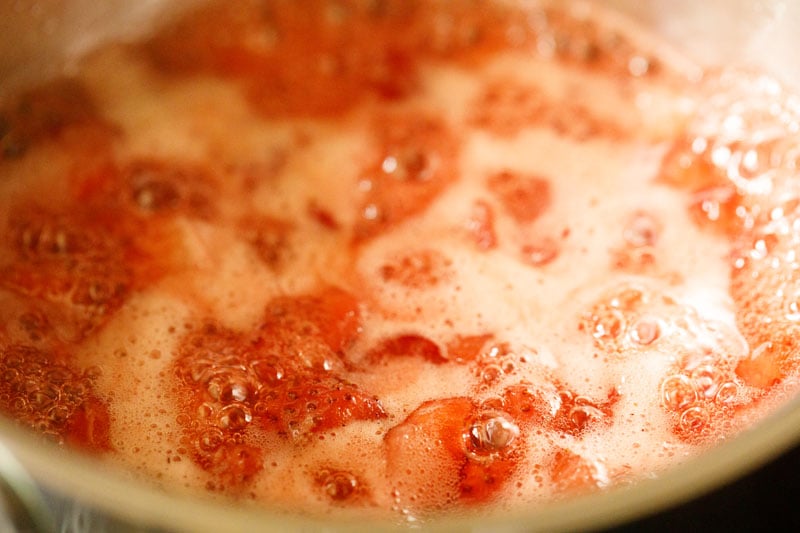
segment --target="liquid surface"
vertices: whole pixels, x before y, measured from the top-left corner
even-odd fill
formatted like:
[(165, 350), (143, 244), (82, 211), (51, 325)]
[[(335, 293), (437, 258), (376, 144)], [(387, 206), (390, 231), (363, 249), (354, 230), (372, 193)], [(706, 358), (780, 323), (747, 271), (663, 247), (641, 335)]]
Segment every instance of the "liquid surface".
[(0, 120), (0, 409), (24, 425), (161, 484), (311, 513), (352, 513), (412, 521), (463, 508), (524, 505), (634, 482), (678, 464), (755, 423), (795, 391), (798, 373), (800, 189), (795, 178), (800, 104), (775, 81), (757, 73), (725, 71), (703, 73), (621, 19), (585, 4), (370, 1), (241, 1), (210, 4), (141, 44), (108, 46), (85, 59), (78, 72), (2, 102)]

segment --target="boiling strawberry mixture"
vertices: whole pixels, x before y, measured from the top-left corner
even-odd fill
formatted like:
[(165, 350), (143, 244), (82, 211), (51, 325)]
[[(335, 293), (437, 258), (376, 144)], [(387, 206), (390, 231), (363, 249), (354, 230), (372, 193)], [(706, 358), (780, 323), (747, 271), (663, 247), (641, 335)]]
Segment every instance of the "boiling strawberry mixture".
[(0, 407), (6, 415), (62, 444), (77, 447), (160, 484), (312, 513), (354, 514), (417, 520), (451, 510), (536, 503), (649, 478), (754, 424), (796, 390), (800, 368), (800, 182), (795, 177), (800, 139), (800, 101), (767, 76), (742, 70), (701, 70), (619, 17), (583, 3), (534, 4), (386, 0), (238, 1), (207, 4), (142, 42), (109, 45), (85, 58), (74, 72), (1, 102), (0, 119)]

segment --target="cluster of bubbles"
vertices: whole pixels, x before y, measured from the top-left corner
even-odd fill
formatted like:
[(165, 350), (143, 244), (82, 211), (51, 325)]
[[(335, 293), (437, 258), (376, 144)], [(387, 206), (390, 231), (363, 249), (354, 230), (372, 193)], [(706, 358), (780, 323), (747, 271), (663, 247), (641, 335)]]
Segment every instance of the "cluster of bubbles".
[(63, 364), (54, 362), (44, 351), (31, 347), (19, 345), (3, 347), (0, 359), (0, 409), (17, 421), (60, 443), (63, 441), (69, 420), (75, 412), (86, 400), (93, 390), (93, 383), (99, 374), (99, 369), (93, 367), (79, 372)]
[(629, 215), (623, 228), (623, 244), (615, 253), (615, 267), (633, 273), (642, 273), (656, 262), (656, 245), (662, 229), (660, 221), (650, 213), (640, 210)]
[(638, 78), (657, 74), (661, 70), (658, 61), (651, 55), (644, 53), (624, 36), (613, 29), (604, 27), (593, 20), (587, 6), (572, 5), (569, 10), (554, 6), (548, 6), (530, 16), (530, 23), (536, 34), (535, 47), (538, 53), (543, 57), (556, 59), (588, 67), (601, 66), (614, 74)]
[(203, 452), (212, 453), (225, 443), (227, 439), (243, 432), (253, 420), (253, 412), (258, 385), (256, 377), (256, 370), (269, 379), (278, 380), (282, 375), (281, 371), (261, 360), (253, 361), (249, 367), (239, 355), (223, 356), (210, 352), (207, 357), (192, 357), (184, 376), (185, 381), (192, 385), (203, 389), (203, 401), (197, 408), (196, 416), (193, 420), (202, 421), (204, 427), (197, 437), (197, 448)]
[(776, 80), (766, 75), (750, 76), (734, 71), (727, 71), (710, 81), (708, 89), (713, 96), (704, 101), (697, 119), (692, 126), (691, 157), (708, 159), (743, 194), (756, 197), (770, 194), (778, 187), (793, 187), (790, 172), (796, 170), (800, 152), (798, 146), (800, 131), (800, 99), (786, 93)]
[(609, 352), (621, 354), (629, 350), (641, 349), (653, 344), (661, 338), (667, 325), (664, 318), (675, 311), (676, 303), (666, 296), (659, 296), (640, 287), (625, 285), (614, 290), (608, 295), (598, 300), (588, 312), (583, 315), (579, 328), (591, 335), (596, 346)]
[[(673, 150), (667, 160), (667, 175), (674, 173), (670, 180), (695, 189), (698, 213), (712, 223), (729, 223), (737, 232), (756, 230), (771, 234), (773, 229), (767, 227), (796, 212), (800, 199), (800, 186), (795, 178), (800, 154), (800, 98), (787, 93), (775, 79), (765, 75), (755, 75), (729, 70), (710, 77), (705, 84), (694, 120), (690, 124), (686, 136)], [(735, 266), (742, 267), (744, 258), (739, 258)]]
[[(107, 235), (96, 229), (86, 229), (84, 225), (66, 216), (59, 216), (42, 212), (33, 212), (19, 217), (14, 217), (10, 222), (11, 236), (18, 258), (4, 277), (4, 285), (17, 292), (42, 291), (40, 286), (27, 286), (25, 280), (33, 273), (46, 288), (42, 296), (51, 301), (64, 304), (85, 315), (89, 325), (119, 306), (129, 287), (129, 274), (122, 262), (120, 253)], [(25, 272), (19, 276), (13, 274)], [(19, 277), (22, 281), (14, 281)]]
[(677, 416), (678, 428), (683, 435), (700, 435), (709, 425), (714, 414), (720, 410), (735, 404), (740, 397), (740, 387), (736, 379), (718, 363), (722, 358), (713, 356), (702, 357), (690, 365), (685, 365), (678, 371), (666, 377), (661, 383), (661, 403), (667, 411)]
[[(800, 182), (796, 178), (800, 153), (800, 98), (787, 92), (775, 79), (763, 74), (754, 74), (733, 70), (726, 70), (710, 76), (703, 85), (695, 116), (686, 133), (667, 160), (667, 173), (674, 172), (672, 179), (676, 184), (694, 190), (701, 214), (700, 223), (708, 221), (727, 232), (732, 241), (732, 274), (731, 293), (737, 306), (737, 319), (743, 334), (754, 347), (769, 339), (792, 338), (796, 333), (799, 287), (795, 280), (800, 263), (796, 252), (800, 241)], [(771, 380), (758, 378), (754, 381), (766, 383)]]
[(478, 387), (480, 391), (485, 392), (502, 383), (505, 378), (516, 374), (520, 363), (525, 363), (530, 359), (525, 354), (513, 349), (505, 343), (487, 345), (480, 353), (475, 362), (473, 371), (479, 381)]

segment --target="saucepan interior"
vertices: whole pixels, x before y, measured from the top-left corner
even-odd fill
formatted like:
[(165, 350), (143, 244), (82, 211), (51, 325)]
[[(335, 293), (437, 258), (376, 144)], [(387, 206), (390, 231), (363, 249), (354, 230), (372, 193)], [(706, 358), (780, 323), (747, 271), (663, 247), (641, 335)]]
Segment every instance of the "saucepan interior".
[[(256, 527), (262, 531), (315, 530), (378, 530), (395, 528), (389, 523), (322, 522), (281, 512), (214, 503), (195, 497), (166, 493), (104, 467), (98, 460), (58, 450), (1, 419), (0, 433), (6, 446), (37, 484), (48, 493), (74, 501), (113, 522), (115, 530), (155, 528), (180, 531), (249, 531)], [(497, 516), (449, 518), (427, 524), (433, 530), (469, 530), (512, 531), (593, 529), (637, 517), (685, 500), (746, 473), (800, 441), (800, 398), (791, 402), (757, 426), (712, 451), (656, 478), (626, 487)], [(667, 38), (686, 55), (709, 65), (745, 65), (765, 70), (787, 84), (800, 88), (800, 64), (792, 60), (798, 39), (795, 30), (800, 22), (800, 3), (783, 0), (768, 1), (720, 0), (697, 2), (686, 0), (609, 0), (613, 5)], [(68, 68), (78, 56), (104, 40), (134, 37), (152, 30), (156, 20), (162, 22), (194, 2), (108, 0), (104, 2), (43, 0), (36, 2), (4, 2), (0, 7), (0, 95)], [(26, 478), (22, 469), (2, 468), (26, 499), (37, 495), (24, 493)]]

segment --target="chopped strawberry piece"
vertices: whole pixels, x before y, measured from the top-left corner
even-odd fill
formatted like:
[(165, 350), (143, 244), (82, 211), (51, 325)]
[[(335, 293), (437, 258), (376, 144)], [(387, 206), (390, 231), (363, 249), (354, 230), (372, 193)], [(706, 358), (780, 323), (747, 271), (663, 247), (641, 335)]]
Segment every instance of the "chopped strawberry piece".
[(383, 341), (377, 346), (369, 351), (367, 356), (369, 360), (376, 361), (398, 357), (417, 357), (438, 364), (449, 361), (442, 354), (438, 345), (429, 339), (425, 337), (417, 335), (400, 335), (398, 336), (389, 338)]
[(551, 480), (559, 492), (566, 493), (584, 492), (590, 489), (602, 487), (608, 483), (607, 475), (602, 464), (597, 461), (591, 461), (567, 449), (559, 449), (554, 454), (550, 468)]
[(253, 479), (253, 477), (263, 469), (263, 461), (264, 451), (256, 446), (227, 441), (214, 450), (212, 454), (205, 454), (196, 453), (193, 457), (197, 464), (213, 475), (215, 480), (207, 484), (207, 489), (221, 492), (227, 490), (234, 492)]
[[(238, 81), (247, 94), (252, 106), (266, 116), (335, 116), (346, 112), (359, 102), (370, 99), (394, 101), (404, 98), (418, 85), (418, 64), (425, 59), (444, 58), (471, 61), (508, 44), (506, 33), (511, 27), (519, 30), (527, 26), (516, 22), (524, 15), (518, 10), (498, 6), (479, 12), (454, 3), (419, 4), (393, 0), (378, 3), (345, 1), (333, 7), (321, 0), (306, 1), (302, 5), (291, 2), (256, 3), (246, 0), (204, 7), (166, 32), (159, 34), (144, 45), (144, 50), (155, 66), (165, 74), (212, 73)], [(449, 23), (445, 26), (436, 22), (444, 19)]]
[(373, 420), (384, 418), (385, 414), (377, 399), (366, 395), (357, 386), (334, 376), (323, 376), (299, 372), (293, 377), (289, 376), (281, 378), (281, 383), (271, 387), (263, 388), (257, 396), (255, 407), (256, 420), (265, 428), (288, 436), (296, 437), (309, 432), (320, 432), (341, 427), (353, 420)]
[(78, 152), (101, 151), (107, 147), (114, 130), (100, 115), (86, 88), (77, 79), (59, 78), (49, 83), (24, 93), (7, 109), (0, 109), (0, 163), (21, 157), (31, 148), (47, 141), (61, 140)]
[(577, 395), (567, 389), (556, 386), (546, 387), (537, 387), (531, 384), (521, 383), (505, 388), (502, 397), (502, 409), (523, 425), (533, 424), (540, 427), (546, 427), (559, 432), (577, 436), (597, 424), (609, 424), (613, 417), (613, 407), (621, 397), (616, 389), (611, 389), (604, 401), (597, 401), (585, 396)]
[(8, 344), (2, 342), (0, 346), (0, 374), (3, 378), (0, 382), (0, 410), (22, 424), (36, 429), (54, 440), (68, 442), (89, 451), (103, 452), (111, 449), (109, 434), (110, 419), (106, 403), (94, 394), (95, 373), (93, 369), (81, 373), (69, 363), (69, 354), (56, 349), (46, 351), (26, 345)]
[(800, 368), (800, 294), (791, 281), (795, 274), (794, 257), (797, 245), (797, 237), (794, 232), (784, 233), (783, 228), (797, 227), (798, 213), (787, 213), (782, 209), (773, 213), (785, 213), (770, 223), (775, 226), (757, 227), (757, 231), (745, 233), (738, 241), (735, 250), (731, 272), (730, 293), (737, 305), (736, 312), (737, 323), (751, 350), (749, 357), (741, 361), (736, 369), (737, 375), (749, 385), (767, 390), (774, 384), (782, 381)]
[(509, 171), (504, 171), (488, 177), (487, 187), (495, 194), (511, 217), (519, 224), (529, 223), (535, 220), (547, 210), (551, 203), (551, 190), (549, 180), (538, 176), (523, 175)]
[(700, 189), (694, 192), (690, 202), (689, 211), (695, 222), (700, 226), (709, 227), (728, 236), (736, 236), (745, 228), (748, 222), (748, 213), (742, 195), (730, 184)]
[[(187, 421), (199, 418), (198, 424), (186, 422), (183, 429), (194, 461), (224, 483), (244, 483), (260, 468), (265, 451), (248, 439), (253, 426), (298, 441), (312, 434), (335, 429), (357, 420), (376, 420), (387, 417), (380, 402), (343, 377), (347, 366), (342, 357), (344, 349), (353, 341), (359, 330), (357, 301), (348, 292), (329, 286), (315, 293), (275, 299), (269, 303), (262, 327), (250, 334), (239, 333), (209, 324), (184, 338), (179, 348), (175, 366), (180, 383), (181, 409), (188, 414)], [(232, 449), (229, 442), (244, 443)]]
[(339, 288), (330, 286), (315, 293), (296, 297), (278, 298), (269, 303), (265, 320), (261, 328), (265, 333), (281, 333), (292, 335), (304, 334), (308, 337), (316, 337), (323, 341), (332, 351), (339, 352), (346, 348), (355, 340), (361, 329), (359, 306), (358, 300), (351, 294)]
[(90, 394), (79, 406), (68, 420), (65, 427), (65, 441), (88, 451), (99, 452), (112, 450), (109, 435), (110, 427), (110, 417), (107, 405), (99, 399)]
[(452, 275), (452, 261), (439, 251), (424, 249), (407, 253), (393, 260), (388, 261), (381, 268), (380, 272), (383, 279), (390, 282), (396, 282), (411, 288), (424, 288), (434, 286), (444, 281)]
[(554, 393), (547, 395), (543, 391), (531, 384), (522, 383), (505, 388), (502, 398), (502, 409), (521, 423), (550, 426), (561, 405), (560, 398)]
[(458, 363), (465, 363), (476, 360), (481, 354), (489, 341), (495, 337), (491, 334), (487, 333), (488, 334), (463, 336), (458, 334), (447, 343), (447, 358)]
[(742, 379), (748, 385), (766, 390), (783, 380), (788, 373), (789, 367), (787, 363), (797, 352), (796, 342), (792, 339), (788, 339), (788, 343), (775, 340), (776, 342), (768, 341), (755, 347), (750, 356), (740, 361), (736, 367), (736, 375)]
[(10, 249), (10, 261), (0, 265), (0, 285), (17, 293), (48, 302), (68, 311), (77, 323), (77, 329), (80, 336), (103, 324), (122, 304), (131, 288), (132, 274), (126, 265), (125, 252), (106, 231), (89, 220), (73, 215), (60, 215), (32, 209), (12, 215), (6, 240)]
[[(427, 511), (439, 509), (455, 498), (465, 503), (484, 503), (494, 498), (518, 469), (519, 457), (519, 429), (506, 413), (482, 410), (470, 399), (457, 397), (424, 402), (401, 423), (390, 430), (385, 438), (390, 476), (400, 484), (422, 487), (419, 495), (407, 494), (414, 507)], [(422, 468), (408, 468), (419, 464)]]
[(398, 224), (421, 213), (458, 177), (456, 157), (458, 144), (452, 131), (441, 119), (386, 115), (374, 125), (374, 135), (377, 139), (377, 150), (362, 172), (361, 180), (365, 191), (359, 205), (359, 215), (354, 230), (355, 242), (365, 241), (390, 230)]

